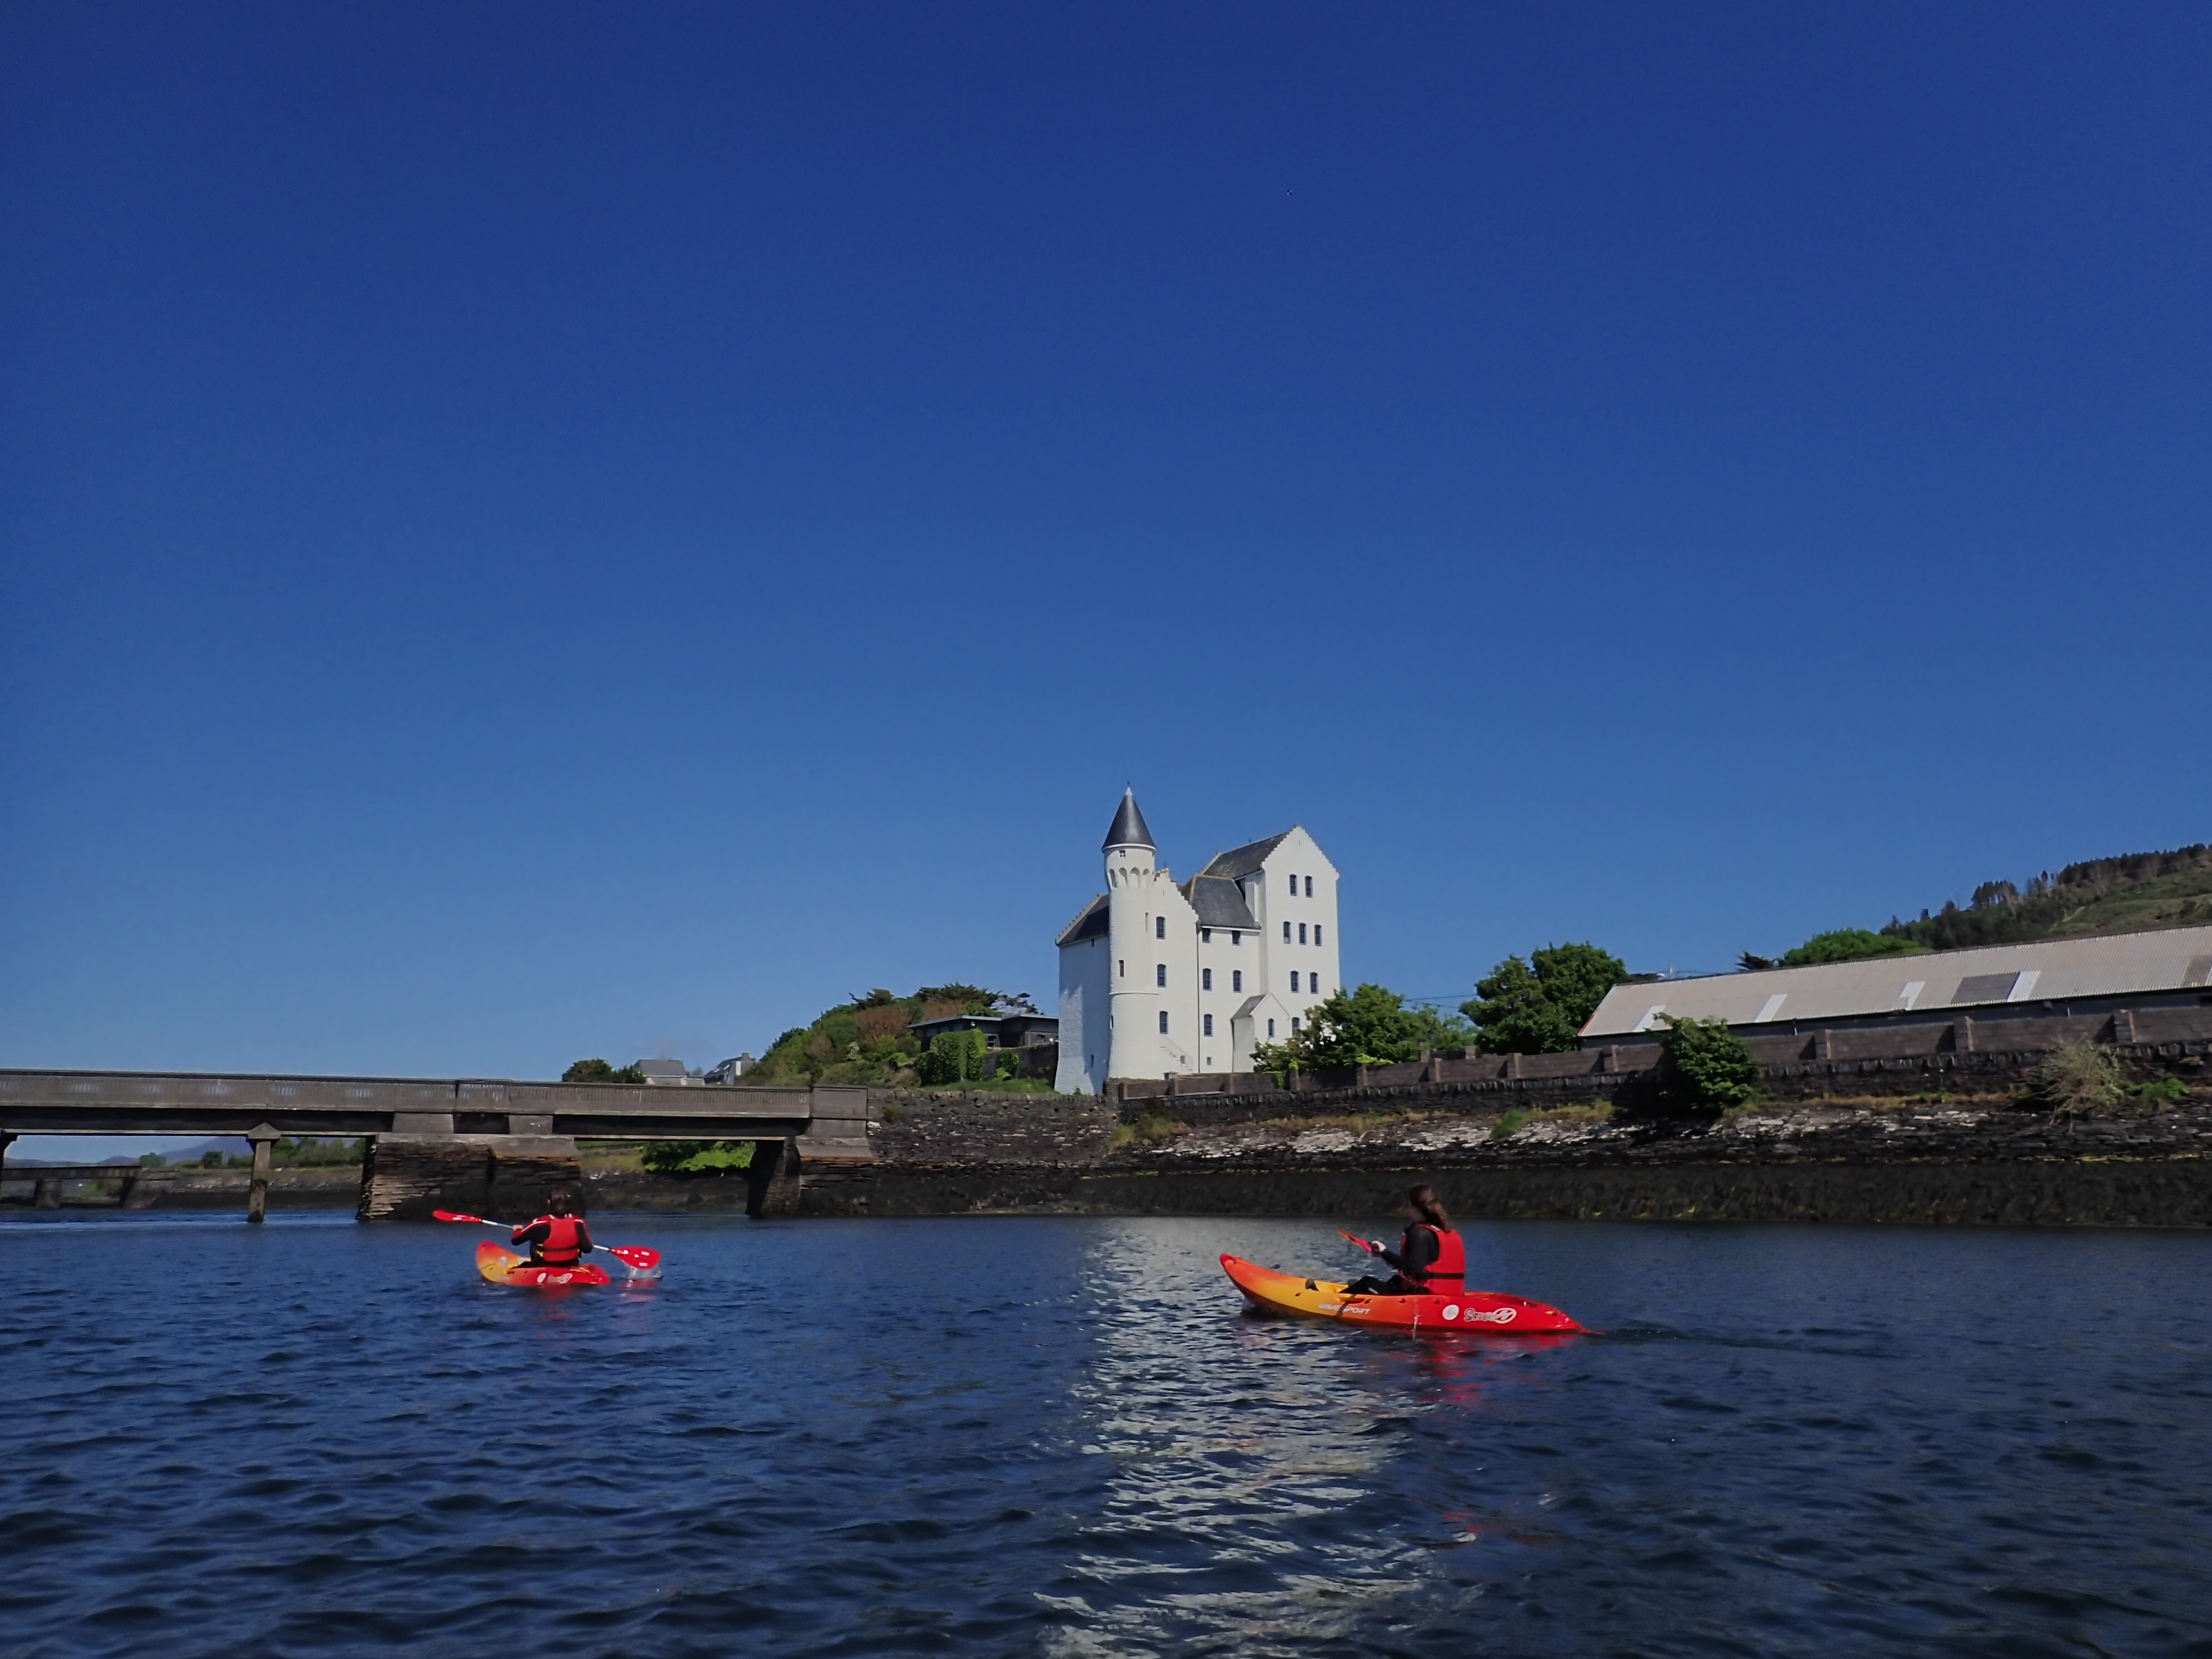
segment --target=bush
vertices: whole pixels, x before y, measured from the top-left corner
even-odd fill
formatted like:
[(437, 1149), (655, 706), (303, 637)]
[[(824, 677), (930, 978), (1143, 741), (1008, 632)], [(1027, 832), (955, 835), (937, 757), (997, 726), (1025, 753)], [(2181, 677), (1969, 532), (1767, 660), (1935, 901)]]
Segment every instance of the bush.
[(654, 1141), (643, 1143), (640, 1148), (640, 1162), (646, 1170), (656, 1173), (689, 1173), (722, 1170), (738, 1170), (750, 1168), (757, 1143), (751, 1140), (721, 1140), (708, 1142), (688, 1141)]
[(915, 1069), (918, 1080), (926, 1086), (944, 1086), (980, 1080), (990, 1066), (988, 1042), (983, 1031), (972, 1030), (938, 1033), (928, 1049), (915, 1058)]
[(568, 1083), (643, 1084), (646, 1079), (635, 1065), (617, 1068), (603, 1058), (595, 1058), (577, 1060), (567, 1069), (561, 1080)]
[(1330, 1066), (1388, 1064), (1419, 1059), (1429, 1050), (1468, 1047), (1476, 1034), (1465, 1022), (1422, 1006), (1406, 1007), (1402, 997), (1377, 984), (1364, 983), (1352, 989), (1340, 988), (1310, 1011), (1300, 1030), (1284, 1042), (1255, 1044), (1252, 1063), (1256, 1070), (1279, 1073)]
[(1616, 1099), (1616, 1115), (1624, 1119), (1711, 1120), (1730, 1108), (1747, 1104), (1754, 1098), (1758, 1066), (1747, 1048), (1723, 1019), (1705, 1020), (1662, 1015), (1669, 1025), (1659, 1035), (1660, 1062), (1651, 1072), (1626, 1082)]
[(2083, 1039), (2059, 1043), (2036, 1068), (2029, 1096), (2031, 1103), (2050, 1109), (2053, 1115), (2080, 1115), (2118, 1105), (2129, 1095), (2124, 1063), (2114, 1051)]

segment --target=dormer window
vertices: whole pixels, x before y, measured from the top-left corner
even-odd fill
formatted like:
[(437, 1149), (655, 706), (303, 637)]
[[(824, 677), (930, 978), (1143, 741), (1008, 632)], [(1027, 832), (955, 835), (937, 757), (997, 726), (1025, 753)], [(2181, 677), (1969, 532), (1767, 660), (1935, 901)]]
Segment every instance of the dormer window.
[(1233, 946), (1241, 945), (1241, 933), (1232, 930), (1231, 937), (1231, 942)]
[(1212, 940), (1212, 928), (1200, 928), (1201, 942), (1210, 944)]

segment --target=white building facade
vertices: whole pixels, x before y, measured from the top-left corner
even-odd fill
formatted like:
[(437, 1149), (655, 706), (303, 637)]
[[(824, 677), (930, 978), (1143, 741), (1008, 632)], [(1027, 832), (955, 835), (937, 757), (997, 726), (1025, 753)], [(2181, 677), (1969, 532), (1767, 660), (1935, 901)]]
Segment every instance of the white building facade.
[(1340, 988), (1337, 870), (1302, 826), (1222, 854), (1179, 886), (1157, 861), (1157, 846), (1131, 792), (1126, 792), (1103, 848), (1106, 887), (1060, 936), (1060, 1057), (1055, 1086), (1062, 1092), (1100, 1092), (1108, 1079), (1155, 1079), (1183, 1073), (1250, 1071), (1255, 1044), (1283, 1040), (1302, 1027), (1313, 1006)]

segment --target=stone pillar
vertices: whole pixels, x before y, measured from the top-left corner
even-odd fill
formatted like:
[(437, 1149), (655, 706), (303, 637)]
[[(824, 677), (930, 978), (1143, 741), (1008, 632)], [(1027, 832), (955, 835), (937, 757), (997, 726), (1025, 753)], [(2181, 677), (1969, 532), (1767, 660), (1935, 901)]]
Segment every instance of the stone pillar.
[(748, 1186), (746, 1213), (750, 1218), (796, 1213), (799, 1206), (800, 1158), (794, 1139), (756, 1140), (752, 1159), (746, 1170)]
[(2112, 1042), (2117, 1046), (2134, 1046), (2137, 1042), (2134, 1010), (2123, 1008), (2112, 1015)]
[(250, 1224), (259, 1224), (264, 1222), (268, 1186), (270, 1175), (271, 1149), (275, 1141), (283, 1137), (275, 1127), (264, 1121), (247, 1132), (252, 1155), (247, 1220)]

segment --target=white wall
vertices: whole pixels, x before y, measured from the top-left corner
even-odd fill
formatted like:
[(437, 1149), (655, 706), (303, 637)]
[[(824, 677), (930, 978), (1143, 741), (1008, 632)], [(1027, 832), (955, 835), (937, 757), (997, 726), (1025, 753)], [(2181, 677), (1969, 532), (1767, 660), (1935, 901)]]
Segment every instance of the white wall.
[(1054, 1087), (1060, 1093), (1098, 1093), (1104, 1085), (1109, 1056), (1109, 939), (1096, 937), (1060, 949), (1059, 1056)]

